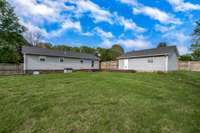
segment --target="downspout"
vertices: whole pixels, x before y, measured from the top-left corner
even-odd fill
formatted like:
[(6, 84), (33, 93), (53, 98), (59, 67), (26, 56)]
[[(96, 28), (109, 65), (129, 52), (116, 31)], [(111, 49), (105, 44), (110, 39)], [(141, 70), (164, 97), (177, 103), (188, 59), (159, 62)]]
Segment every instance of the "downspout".
[(99, 69), (101, 72), (101, 60), (100, 59), (98, 60), (99, 64)]
[(165, 65), (165, 71), (168, 72), (168, 56), (166, 56)]
[(23, 66), (24, 74), (26, 74), (26, 54), (24, 53), (23, 57), (24, 55), (24, 65)]

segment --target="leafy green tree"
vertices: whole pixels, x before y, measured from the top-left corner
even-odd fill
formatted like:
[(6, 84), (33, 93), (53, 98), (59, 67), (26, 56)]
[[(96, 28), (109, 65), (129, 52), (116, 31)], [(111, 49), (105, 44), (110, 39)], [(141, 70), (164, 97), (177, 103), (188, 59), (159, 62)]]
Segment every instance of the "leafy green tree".
[[(197, 48), (194, 50), (193, 51), (192, 56), (194, 61), (195, 60), (200, 60), (200, 44), (195, 44), (198, 45), (199, 48)], [(192, 45), (192, 47), (193, 47), (193, 46)]]
[(81, 46), (80, 49), (81, 52), (87, 53), (91, 53), (91, 54), (96, 52), (96, 49), (94, 48), (89, 47), (85, 46)]
[(65, 45), (57, 45), (53, 47), (55, 48), (54, 49), (60, 50), (63, 51), (69, 51), (73, 48), (72, 47)]
[(21, 47), (26, 44), (27, 44), (27, 42), (22, 35), (22, 34), (25, 30), (25, 27), (21, 26), (18, 19), (15, 14), (13, 9), (9, 4), (8, 2), (4, 0), (0, 0), (0, 53), (1, 59), (0, 57), (0, 62), (13, 63), (18, 63), (23, 60), (19, 50), (21, 50)]
[(124, 50), (123, 47), (122, 47), (118, 44), (114, 44), (111, 49), (118, 51), (120, 54), (124, 54)]
[[(20, 63), (18, 62), (21, 58), (19, 54), (17, 53), (19, 52), (14, 51), (16, 50), (11, 47), (3, 47), (1, 48), (0, 49), (0, 56), (1, 54), (0, 58), (0, 62), (3, 63)], [(7, 42), (4, 42), (5, 45)]]
[(39, 43), (38, 44), (37, 42), (36, 47), (43, 48), (53, 49), (54, 48), (52, 44), (51, 43), (41, 42)]
[(81, 52), (80, 48), (78, 47), (73, 47), (72, 46), (71, 51), (77, 52)]
[(112, 60), (116, 60), (117, 58), (118, 57), (122, 55), (123, 53), (124, 55), (124, 49), (118, 44), (113, 45), (110, 50), (110, 51), (112, 54)]
[(196, 26), (192, 35), (193, 37), (193, 44), (191, 46), (191, 50), (194, 52), (192, 54), (193, 60), (200, 60), (200, 20), (196, 22)]
[(111, 61), (112, 59), (112, 53), (110, 49), (101, 48), (97, 48), (97, 50), (100, 55), (100, 60), (103, 61)]
[[(28, 45), (28, 43), (21, 34), (18, 34), (14, 32), (12, 32), (6, 31), (8, 32), (4, 31), (6, 32), (0, 32), (0, 40), (1, 42), (5, 41), (8, 42), (8, 45), (14, 47), (26, 45)], [(0, 46), (7, 46), (4, 44), (2, 42)]]
[(187, 55), (183, 55), (179, 57), (179, 60), (182, 61), (191, 61), (192, 59), (192, 58), (191, 54), (185, 54)]

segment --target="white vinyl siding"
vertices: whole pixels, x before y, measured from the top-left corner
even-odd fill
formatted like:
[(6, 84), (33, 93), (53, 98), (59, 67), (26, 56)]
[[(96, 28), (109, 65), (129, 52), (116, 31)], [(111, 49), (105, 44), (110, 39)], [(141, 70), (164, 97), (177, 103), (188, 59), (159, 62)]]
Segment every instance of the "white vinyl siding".
[(118, 65), (120, 66), (118, 66), (120, 70), (123, 70), (124, 68), (124, 61), (125, 60), (122, 59), (118, 60)]
[(174, 71), (178, 69), (178, 64), (177, 63), (178, 61), (176, 53), (172, 53), (174, 54), (170, 54), (168, 60), (168, 70), (170, 71)]
[[(167, 59), (166, 61), (167, 56), (159, 56), (157, 57), (150, 57), (136, 58), (128, 59), (128, 70), (144, 71), (166, 71), (166, 67)], [(124, 69), (123, 65), (125, 64), (122, 63), (124, 59), (120, 59), (119, 62), (119, 69)]]
[[(94, 67), (90, 67), (92, 66), (92, 60), (77, 59), (69, 58), (64, 58), (64, 62), (60, 62), (60, 58), (58, 57), (50, 57), (46, 56), (45, 62), (43, 62), (39, 60), (39, 56), (35, 55), (26, 55), (25, 60), (26, 60), (25, 64), (26, 68), (26, 70), (64, 70), (64, 68), (71, 68), (76, 70), (81, 69), (99, 69), (99, 61), (94, 61)], [(83, 60), (83, 61), (81, 64), (81, 60)]]
[(129, 60), (128, 59), (124, 59), (124, 69), (128, 70), (129, 69), (128, 65), (129, 67)]

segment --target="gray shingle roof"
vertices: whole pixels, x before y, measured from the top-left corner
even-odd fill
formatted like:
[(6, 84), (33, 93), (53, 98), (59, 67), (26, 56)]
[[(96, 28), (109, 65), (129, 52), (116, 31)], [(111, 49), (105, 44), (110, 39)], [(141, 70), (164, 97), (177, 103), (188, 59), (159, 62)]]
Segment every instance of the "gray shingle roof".
[(95, 54), (91, 54), (81, 53), (69, 51), (65, 51), (53, 50), (45, 48), (31, 47), (24, 47), (22, 48), (22, 52), (23, 54), (38, 55), (46, 56), (61, 57), (77, 58), (84, 59), (100, 60), (99, 59), (96, 55), (95, 57)]
[(173, 52), (176, 52), (177, 55), (179, 55), (178, 51), (176, 47), (177, 46), (166, 46), (168, 47), (163, 47), (150, 49), (146, 49), (142, 50), (129, 52), (119, 57), (118, 58), (118, 59), (125, 58), (129, 58), (134, 57), (132, 58), (137, 57), (143, 57), (156, 56), (163, 55), (167, 55)]

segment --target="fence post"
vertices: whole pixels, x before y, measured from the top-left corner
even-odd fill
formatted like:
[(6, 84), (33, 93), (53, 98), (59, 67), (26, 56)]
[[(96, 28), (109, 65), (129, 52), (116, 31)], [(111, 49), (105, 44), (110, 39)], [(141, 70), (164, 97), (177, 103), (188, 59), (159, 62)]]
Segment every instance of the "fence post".
[(191, 68), (190, 61), (188, 61), (188, 69), (190, 72)]

